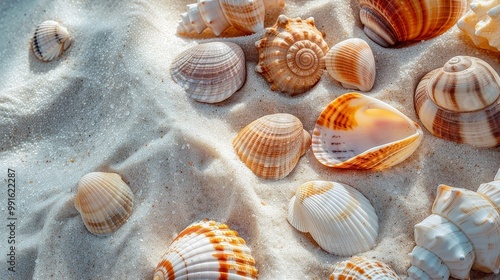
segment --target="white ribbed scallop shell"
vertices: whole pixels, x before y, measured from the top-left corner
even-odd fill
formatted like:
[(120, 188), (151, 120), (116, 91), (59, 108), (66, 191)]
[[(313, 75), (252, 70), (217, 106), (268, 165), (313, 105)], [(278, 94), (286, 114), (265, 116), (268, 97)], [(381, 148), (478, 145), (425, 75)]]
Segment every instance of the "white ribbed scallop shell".
[(346, 280), (350, 279), (355, 280), (400, 280), (396, 273), (386, 264), (375, 260), (362, 257), (354, 256), (348, 260), (337, 263), (332, 274), (330, 276), (330, 280)]
[(33, 52), (37, 58), (43, 61), (50, 61), (58, 57), (71, 45), (72, 41), (71, 37), (69, 33), (66, 28), (62, 26), (56, 21), (49, 20), (43, 22), (39, 25), (37, 27), (33, 35), (31, 42)]
[(470, 5), (470, 10), (458, 21), (457, 26), (471, 38), (474, 44), (480, 48), (496, 51), (500, 51), (500, 0), (474, 0)]

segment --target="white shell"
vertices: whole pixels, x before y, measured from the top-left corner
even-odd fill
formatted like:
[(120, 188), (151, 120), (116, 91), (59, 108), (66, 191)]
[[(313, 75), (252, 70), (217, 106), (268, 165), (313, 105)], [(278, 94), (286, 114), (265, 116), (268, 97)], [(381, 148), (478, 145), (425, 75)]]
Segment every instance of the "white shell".
[(400, 280), (396, 273), (386, 264), (375, 260), (362, 257), (354, 256), (348, 260), (337, 263), (332, 274), (330, 276), (330, 280), (376, 280)]
[(71, 37), (69, 33), (66, 28), (62, 26), (56, 21), (49, 20), (43, 22), (39, 25), (37, 27), (33, 35), (31, 42), (33, 52), (37, 58), (43, 61), (50, 61), (58, 57), (71, 45), (72, 41)]
[(326, 251), (335, 255), (348, 256), (367, 251), (374, 247), (378, 232), (378, 219), (374, 209), (368, 200), (358, 191), (350, 186), (335, 182), (319, 181), (312, 181), (303, 184), (298, 188), (295, 195), (291, 200), (289, 204), (288, 215), (288, 220), (293, 227), (302, 232), (309, 232), (316, 242)]
[(480, 48), (496, 51), (500, 51), (500, 0), (474, 0), (470, 5), (470, 10), (458, 21), (457, 26), (471, 38), (474, 44)]

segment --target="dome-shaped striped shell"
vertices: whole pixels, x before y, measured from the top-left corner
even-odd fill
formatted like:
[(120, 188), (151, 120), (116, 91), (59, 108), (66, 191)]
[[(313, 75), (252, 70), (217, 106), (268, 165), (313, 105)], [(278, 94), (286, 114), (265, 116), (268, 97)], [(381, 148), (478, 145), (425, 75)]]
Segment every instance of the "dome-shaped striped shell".
[(38, 25), (33, 35), (31, 42), (33, 52), (37, 58), (43, 61), (50, 61), (58, 57), (71, 45), (72, 41), (71, 37), (67, 29), (59, 24), (58, 22), (50, 20), (42, 22), (40, 25)]
[(390, 266), (382, 262), (367, 258), (354, 256), (351, 259), (337, 263), (332, 274), (330, 276), (330, 280), (346, 280), (350, 279), (355, 280), (400, 280), (396, 273), (392, 270)]

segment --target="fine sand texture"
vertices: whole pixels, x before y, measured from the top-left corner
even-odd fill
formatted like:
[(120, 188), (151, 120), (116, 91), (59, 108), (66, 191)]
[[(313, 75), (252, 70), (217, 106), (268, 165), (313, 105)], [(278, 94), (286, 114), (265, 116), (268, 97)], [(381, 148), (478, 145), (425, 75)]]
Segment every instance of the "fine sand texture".
[[(408, 254), (414, 247), (413, 226), (429, 215), (439, 183), (475, 191), (481, 183), (492, 181), (500, 165), (500, 148), (477, 148), (436, 138), (425, 129), (422, 143), (410, 157), (396, 166), (380, 171), (333, 170), (320, 164), (310, 150), (301, 158), (293, 171), (282, 180), (268, 180), (257, 177), (243, 164), (233, 150), (232, 140), (241, 129), (258, 117), (275, 113), (291, 113), (301, 120), (306, 130), (311, 133), (319, 114), (333, 99), (352, 90), (345, 89), (325, 72), (317, 85), (305, 93), (294, 97), (272, 91), (262, 76), (254, 71), (259, 58), (254, 44), (265, 32), (244, 36), (231, 28), (216, 39), (210, 31), (188, 37), (177, 36), (176, 29), (179, 16), (193, 0), (68, 1), (58, 0), (0, 1), (0, 176), (3, 180), (0, 189), (0, 279), (152, 279), (154, 270), (173, 238), (189, 224), (207, 218), (226, 223), (246, 240), (256, 261), (260, 279), (327, 279), (335, 263), (349, 258), (330, 254), (320, 248), (309, 235), (296, 230), (286, 221), (288, 204), (295, 191), (302, 183), (313, 180), (335, 181), (350, 185), (365, 195), (374, 207), (379, 219), (379, 234), (374, 248), (359, 255), (387, 262), (404, 280), (409, 266)], [(364, 35), (359, 17), (359, 5), (357, 0), (286, 0), (286, 7), (267, 15), (266, 26), (272, 26), (280, 13), (292, 17), (313, 18), (329, 46), (349, 38), (363, 38), (374, 51), (377, 74), (374, 89), (364, 94), (386, 101), (422, 126), (414, 110), (413, 95), (418, 82), (428, 72), (443, 65), (454, 55), (469, 55), (484, 59), (499, 73), (500, 63), (499, 54), (479, 49), (455, 26), (439, 37), (390, 48), (380, 47)], [(203, 104), (190, 99), (182, 88), (172, 80), (169, 70), (172, 60), (183, 51), (200, 43), (214, 40), (235, 42), (243, 48), (246, 58), (247, 77), (244, 86), (228, 99), (217, 104)], [(116, 232), (106, 237), (95, 236), (86, 229), (73, 203), (78, 181), (83, 175), (95, 171), (116, 172), (127, 182), (135, 195), (134, 211), (127, 222)], [(57, 20), (69, 29), (74, 43), (59, 59), (47, 63), (37, 60), (30, 48), (30, 39), (37, 25), (46, 20)], [(8, 216), (8, 168), (15, 171), (15, 216)], [(8, 272), (10, 246), (15, 246), (15, 273)], [(472, 272), (471, 279), (497, 279), (494, 275)], [(15, 217), (15, 230), (10, 230), (8, 217)], [(8, 243), (13, 233), (15, 244)]]

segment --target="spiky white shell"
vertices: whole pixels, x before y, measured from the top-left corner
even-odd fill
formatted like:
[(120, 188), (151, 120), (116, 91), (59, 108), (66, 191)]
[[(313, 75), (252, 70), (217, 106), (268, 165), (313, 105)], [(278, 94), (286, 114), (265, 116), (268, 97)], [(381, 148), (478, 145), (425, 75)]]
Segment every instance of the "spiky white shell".
[(458, 21), (457, 26), (471, 38), (474, 44), (480, 48), (496, 51), (500, 51), (500, 0), (474, 0), (470, 5), (470, 10)]
[(345, 280), (349, 279), (358, 280), (363, 280), (367, 279), (374, 280), (398, 280), (400, 279), (390, 266), (382, 262), (375, 260), (362, 257), (354, 256), (348, 260), (337, 263), (332, 274), (330, 276), (330, 280)]
[(71, 37), (67, 29), (55, 21), (50, 20), (42, 22), (40, 25), (38, 25), (33, 35), (31, 42), (33, 52), (35, 56), (39, 59), (43, 61), (50, 61), (58, 57), (71, 45), (72, 41)]

